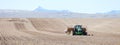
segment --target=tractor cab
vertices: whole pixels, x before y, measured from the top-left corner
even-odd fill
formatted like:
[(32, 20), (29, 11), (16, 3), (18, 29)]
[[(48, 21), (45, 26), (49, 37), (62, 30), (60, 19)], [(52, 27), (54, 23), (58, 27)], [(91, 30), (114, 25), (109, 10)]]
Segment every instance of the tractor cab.
[(82, 25), (76, 25), (74, 26), (73, 35), (87, 35), (87, 33), (82, 27)]

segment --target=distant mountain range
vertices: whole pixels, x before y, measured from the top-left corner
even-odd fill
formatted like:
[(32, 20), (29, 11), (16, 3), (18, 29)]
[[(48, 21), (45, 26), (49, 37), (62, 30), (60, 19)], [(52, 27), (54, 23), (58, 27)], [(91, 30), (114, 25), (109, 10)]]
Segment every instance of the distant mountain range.
[(70, 13), (70, 11), (68, 10), (50, 10), (43, 8), (39, 6), (39, 7), (34, 10), (35, 11), (40, 12), (44, 12), (55, 13)]
[(113, 10), (111, 11), (104, 14), (120, 14), (120, 10)]
[(66, 10), (51, 10), (45, 9), (41, 7), (40, 7), (36, 8), (36, 9), (32, 11), (18, 10), (6, 10), (0, 9), (0, 18), (120, 18), (120, 10), (114, 10), (109, 12), (103, 13), (92, 14), (82, 13), (77, 13)]
[[(39, 12), (43, 12), (56, 13), (70, 13), (72, 11), (66, 10), (50, 10), (43, 8), (39, 6), (39, 7), (34, 10), (35, 11)], [(113, 10), (108, 12), (102, 13), (97, 13), (100, 14), (111, 14), (109, 15), (113, 14), (112, 15), (116, 14), (120, 14), (120, 10)]]

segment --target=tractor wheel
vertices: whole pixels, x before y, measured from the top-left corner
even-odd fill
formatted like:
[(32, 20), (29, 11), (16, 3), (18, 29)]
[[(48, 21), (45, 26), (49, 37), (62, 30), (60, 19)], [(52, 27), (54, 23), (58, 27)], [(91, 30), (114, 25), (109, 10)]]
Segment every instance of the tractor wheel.
[(74, 35), (76, 35), (74, 31), (73, 34)]
[(87, 32), (84, 32), (83, 35), (87, 35)]
[(72, 34), (75, 35), (75, 33)]

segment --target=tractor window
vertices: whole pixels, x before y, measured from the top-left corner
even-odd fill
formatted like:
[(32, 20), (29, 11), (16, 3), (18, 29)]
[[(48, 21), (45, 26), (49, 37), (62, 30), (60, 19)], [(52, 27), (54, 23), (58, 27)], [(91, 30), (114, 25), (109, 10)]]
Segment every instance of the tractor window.
[(75, 30), (78, 31), (82, 31), (81, 26), (77, 25), (76, 27), (75, 25)]

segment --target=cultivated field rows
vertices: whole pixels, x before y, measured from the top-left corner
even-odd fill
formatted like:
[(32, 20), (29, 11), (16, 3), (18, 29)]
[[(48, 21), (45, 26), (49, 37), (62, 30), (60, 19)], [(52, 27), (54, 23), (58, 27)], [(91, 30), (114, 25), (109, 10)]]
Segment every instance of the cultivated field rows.
[[(43, 18), (28, 18), (30, 19), (22, 18), (4, 18), (6, 19), (2, 18), (4, 19), (0, 19), (0, 45), (120, 45), (120, 19), (53, 19), (49, 18), (51, 19)], [(77, 24), (81, 24), (84, 25), (82, 26), (87, 28), (87, 32), (90, 34), (93, 34), (93, 36), (76, 36), (66, 35), (64, 31), (65, 30), (69, 27), (72, 27)]]

